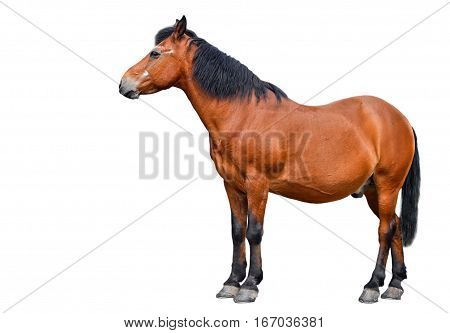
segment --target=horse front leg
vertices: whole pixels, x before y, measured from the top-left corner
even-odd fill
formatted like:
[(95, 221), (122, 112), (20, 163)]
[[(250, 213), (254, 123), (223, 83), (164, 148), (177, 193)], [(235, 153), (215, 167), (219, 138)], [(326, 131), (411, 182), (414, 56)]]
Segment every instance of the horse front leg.
[(248, 219), (248, 224), (246, 237), (250, 246), (250, 264), (248, 276), (233, 300), (237, 303), (245, 303), (254, 302), (259, 292), (257, 285), (262, 281), (263, 277), (261, 253), (261, 244), (263, 233), (263, 224), (268, 194), (268, 184), (263, 180), (254, 180), (247, 184)]
[(240, 287), (240, 282), (244, 280), (246, 275), (246, 266), (247, 268), (245, 242), (247, 223), (247, 199), (246, 194), (240, 191), (225, 181), (225, 187), (229, 201), (231, 210), (231, 223), (232, 229), (233, 251), (232, 269), (229, 277), (225, 282), (222, 288), (216, 296), (218, 298), (233, 298), (238, 294)]

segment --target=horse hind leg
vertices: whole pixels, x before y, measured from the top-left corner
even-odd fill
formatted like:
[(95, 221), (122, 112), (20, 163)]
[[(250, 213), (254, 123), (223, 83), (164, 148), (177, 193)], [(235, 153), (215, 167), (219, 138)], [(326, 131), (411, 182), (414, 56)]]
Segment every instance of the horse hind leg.
[[(401, 285), (401, 281), (406, 278), (406, 268), (404, 263), (403, 244), (400, 220), (396, 214), (393, 235), (391, 242), (392, 271), (392, 279), (386, 291), (380, 297), (384, 299), (389, 299), (400, 300), (403, 293), (403, 289)], [(378, 207), (378, 194), (374, 184), (367, 188), (364, 194), (370, 208), (375, 215), (379, 218)]]
[(381, 298), (386, 299), (400, 300), (403, 293), (403, 289), (401, 285), (401, 281), (407, 278), (406, 271), (406, 267), (404, 263), (403, 244), (401, 227), (400, 222), (400, 218), (397, 216), (395, 216), (395, 220), (394, 233), (391, 244), (392, 268), (392, 278), (388, 288), (381, 296)]
[(364, 287), (363, 292), (358, 300), (363, 303), (373, 303), (377, 302), (380, 294), (379, 290), (384, 284), (386, 264), (392, 239), (394, 238), (396, 223), (397, 218), (395, 214), (395, 208), (400, 187), (396, 187), (389, 183), (388, 180), (382, 178), (377, 180), (377, 185), (373, 188), (368, 189), (365, 194), (370, 207), (372, 210), (380, 219), (378, 231), (379, 245), (379, 250), (374, 271), (370, 280)]

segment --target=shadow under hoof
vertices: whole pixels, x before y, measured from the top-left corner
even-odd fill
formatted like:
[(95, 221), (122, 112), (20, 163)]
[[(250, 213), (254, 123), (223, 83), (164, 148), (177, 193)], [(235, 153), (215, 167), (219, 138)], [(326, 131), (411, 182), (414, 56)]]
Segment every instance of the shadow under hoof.
[(222, 289), (216, 294), (216, 298), (222, 299), (227, 298), (234, 298), (238, 293), (240, 289), (239, 287), (227, 285), (224, 285)]
[(404, 291), (401, 289), (394, 287), (389, 286), (388, 288), (381, 296), (382, 300), (383, 299), (400, 300), (402, 295)]
[(359, 298), (359, 302), (367, 304), (370, 304), (378, 302), (378, 299), (380, 295), (379, 289), (365, 288), (364, 289), (360, 297)]
[(237, 303), (251, 303), (255, 301), (258, 295), (258, 290), (249, 289), (243, 288), (241, 288), (238, 293), (234, 298), (234, 302)]

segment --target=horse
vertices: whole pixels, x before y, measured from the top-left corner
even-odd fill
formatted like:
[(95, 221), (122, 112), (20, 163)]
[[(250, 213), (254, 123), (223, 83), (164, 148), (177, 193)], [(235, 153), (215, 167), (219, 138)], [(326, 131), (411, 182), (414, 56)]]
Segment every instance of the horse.
[[(236, 303), (254, 302), (259, 292), (258, 286), (263, 278), (261, 251), (265, 210), (269, 192), (289, 198), (310, 203), (324, 203), (339, 200), (348, 196), (365, 197), (370, 208), (379, 220), (378, 235), (379, 249), (374, 270), (359, 299), (363, 303), (377, 303), (385, 278), (386, 264), (390, 250), (392, 259), (392, 278), (381, 298), (400, 300), (403, 293), (401, 282), (407, 278), (403, 247), (411, 244), (416, 234), (420, 183), (420, 167), (416, 133), (404, 115), (392, 105), (379, 98), (371, 96), (352, 97), (321, 106), (309, 106), (296, 103), (274, 84), (263, 81), (244, 65), (187, 29), (187, 21), (184, 15), (176, 24), (160, 30), (155, 37), (155, 47), (141, 60), (126, 71), (119, 85), (120, 93), (130, 99), (137, 99), (140, 95), (151, 94), (173, 87), (183, 90), (210, 135), (210, 152), (216, 168), (223, 180), (231, 211), (231, 231), (233, 247), (231, 273), (216, 298), (233, 298)], [(400, 189), (402, 198), (400, 217), (395, 210)], [(246, 238), (249, 244), (250, 262), (247, 275)]]

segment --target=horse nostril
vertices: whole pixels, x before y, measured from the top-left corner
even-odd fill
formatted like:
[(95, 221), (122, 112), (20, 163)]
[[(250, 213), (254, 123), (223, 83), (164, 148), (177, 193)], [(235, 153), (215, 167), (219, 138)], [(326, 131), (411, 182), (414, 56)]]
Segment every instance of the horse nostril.
[(119, 85), (119, 93), (128, 98), (133, 99), (137, 99), (139, 96), (139, 92), (137, 89), (137, 83), (133, 80), (131, 80), (123, 77)]
[(136, 93), (132, 90), (130, 90), (125, 93), (123, 95), (128, 98), (130, 98)]

